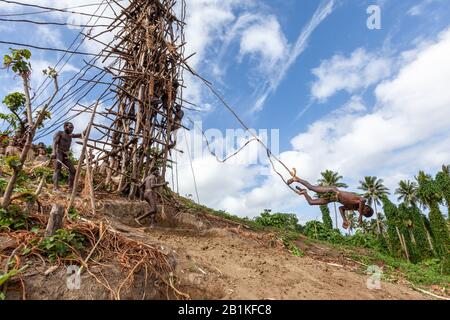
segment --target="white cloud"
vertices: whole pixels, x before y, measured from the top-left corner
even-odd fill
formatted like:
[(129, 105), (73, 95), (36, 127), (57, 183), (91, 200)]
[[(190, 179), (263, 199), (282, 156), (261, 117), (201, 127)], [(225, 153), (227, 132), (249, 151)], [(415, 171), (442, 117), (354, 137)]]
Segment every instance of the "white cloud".
[(257, 112), (261, 111), (269, 95), (276, 91), (281, 82), (283, 81), (287, 73), (291, 67), (307, 47), (308, 41), (312, 34), (319, 25), (333, 12), (335, 4), (335, 0), (330, 0), (326, 2), (322, 2), (308, 23), (301, 32), (296, 42), (292, 48), (287, 54), (283, 62), (279, 67), (276, 73), (271, 75), (270, 79), (268, 79), (251, 112)]
[(407, 13), (411, 16), (418, 16), (422, 15), (426, 7), (432, 3), (436, 1), (437, 0), (423, 0), (422, 2), (410, 8)]
[(272, 16), (265, 16), (256, 23), (252, 25), (243, 32), (240, 45), (240, 54), (243, 55), (248, 54), (262, 56), (261, 67), (266, 70), (273, 70), (274, 66), (278, 64), (283, 57), (285, 56), (287, 47), (287, 41), (281, 29), (281, 27), (276, 17)]
[(313, 97), (321, 101), (325, 101), (336, 93), (343, 90), (352, 93), (360, 89), (365, 89), (370, 86), (389, 76), (392, 65), (390, 59), (372, 53), (368, 53), (365, 49), (359, 48), (352, 53), (349, 58), (341, 55), (336, 55), (329, 60), (322, 62), (320, 66), (312, 71), (317, 80), (313, 83), (311, 92)]

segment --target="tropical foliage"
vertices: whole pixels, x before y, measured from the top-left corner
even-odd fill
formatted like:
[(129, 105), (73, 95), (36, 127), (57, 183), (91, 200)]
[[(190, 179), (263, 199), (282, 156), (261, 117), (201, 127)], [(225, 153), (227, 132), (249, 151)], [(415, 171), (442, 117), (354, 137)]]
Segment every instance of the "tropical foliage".
[[(318, 181), (319, 185), (323, 186), (332, 187), (342, 188), (346, 188), (349, 186), (344, 183), (340, 182), (343, 178), (343, 176), (339, 175), (339, 173), (331, 170), (327, 170), (321, 173), (321, 177)], [(338, 217), (336, 204), (334, 203), (335, 225), (336, 228), (338, 228)], [(323, 221), (326, 225), (328, 228), (329, 224), (328, 218), (326, 215), (326, 211), (323, 211), (324, 209), (323, 208), (322, 213), (326, 216), (323, 217)], [(319, 198), (321, 196), (328, 197), (331, 195), (318, 195)]]
[(363, 196), (368, 202), (368, 206), (374, 206), (375, 213), (377, 221), (377, 226), (378, 234), (382, 234), (381, 224), (378, 218), (378, 210), (377, 206), (381, 205), (380, 201), (384, 195), (385, 196), (389, 194), (389, 190), (385, 187), (382, 180), (375, 177), (365, 177), (363, 181), (360, 181), (360, 185), (359, 189), (364, 192)]

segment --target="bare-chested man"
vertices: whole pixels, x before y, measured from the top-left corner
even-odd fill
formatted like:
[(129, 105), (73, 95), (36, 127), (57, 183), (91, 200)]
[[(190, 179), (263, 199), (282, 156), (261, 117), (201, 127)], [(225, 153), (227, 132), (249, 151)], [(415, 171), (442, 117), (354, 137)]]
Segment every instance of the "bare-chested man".
[(7, 157), (12, 156), (20, 156), (20, 151), (18, 147), (15, 139), (10, 139), (8, 143), (8, 146), (6, 147), (5, 154)]
[(340, 190), (336, 187), (315, 186), (304, 180), (297, 177), (289, 180), (288, 183), (290, 185), (295, 182), (302, 184), (309, 190), (324, 196), (324, 197), (318, 199), (314, 199), (309, 196), (306, 190), (299, 187), (296, 187), (298, 195), (304, 195), (309, 205), (316, 206), (326, 205), (330, 203), (338, 202), (344, 205), (339, 208), (340, 212), (344, 221), (343, 228), (348, 229), (350, 223), (349, 222), (345, 214), (346, 211), (359, 211), (359, 224), (362, 224), (362, 217), (371, 218), (374, 212), (370, 206), (366, 205), (366, 199), (365, 199), (357, 194)]
[(140, 226), (142, 220), (150, 216), (152, 226), (156, 222), (157, 206), (155, 189), (168, 185), (168, 182), (160, 183), (160, 174), (158, 168), (153, 168), (150, 175), (146, 178), (141, 186), (141, 191), (143, 192), (145, 201), (149, 204), (150, 208), (145, 214), (135, 219), (135, 220)]
[(54, 135), (53, 144), (53, 150), (52, 159), (56, 159), (55, 166), (55, 171), (53, 177), (54, 190), (59, 192), (59, 182), (61, 175), (61, 170), (63, 165), (68, 169), (69, 173), (69, 177), (68, 186), (70, 191), (73, 187), (74, 179), (76, 170), (69, 157), (70, 150), (73, 137), (74, 138), (82, 138), (83, 134), (73, 134), (74, 127), (72, 123), (68, 122), (64, 124), (64, 131), (59, 131)]
[(174, 126), (173, 131), (175, 131), (181, 128), (182, 126), (182, 121), (184, 117), (184, 110), (183, 112), (182, 107), (180, 104), (176, 104), (175, 107)]

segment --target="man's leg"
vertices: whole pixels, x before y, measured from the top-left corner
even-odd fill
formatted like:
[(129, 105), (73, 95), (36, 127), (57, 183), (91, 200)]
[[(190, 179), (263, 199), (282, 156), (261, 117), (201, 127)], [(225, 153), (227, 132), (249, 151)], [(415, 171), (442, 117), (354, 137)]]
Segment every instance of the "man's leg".
[(58, 191), (59, 189), (59, 182), (61, 174), (61, 170), (62, 166), (59, 160), (61, 160), (61, 158), (59, 154), (57, 154), (55, 161), (54, 171), (53, 178), (53, 187), (55, 191)]
[(64, 165), (66, 165), (69, 172), (68, 185), (68, 189), (71, 190), (73, 189), (75, 174), (76, 174), (76, 170), (73, 164), (69, 158), (68, 156), (64, 158)]
[(152, 191), (146, 191), (144, 194), (144, 198), (147, 203), (148, 203), (150, 208), (149, 209), (145, 214), (135, 219), (138, 224), (142, 224), (140, 222), (144, 219), (148, 217), (150, 217), (152, 221), (152, 225), (155, 221), (155, 216), (157, 212), (156, 200)]
[(330, 202), (328, 199), (324, 198), (314, 199), (310, 197), (306, 190), (303, 190), (303, 191), (299, 193), (303, 195), (307, 201), (309, 205), (313, 206), (317, 206), (326, 205), (330, 203)]
[(336, 192), (339, 190), (335, 187), (317, 186), (315, 186), (311, 184), (307, 181), (299, 178), (296, 178), (295, 181), (302, 184), (303, 185), (311, 191), (321, 194), (326, 193)]

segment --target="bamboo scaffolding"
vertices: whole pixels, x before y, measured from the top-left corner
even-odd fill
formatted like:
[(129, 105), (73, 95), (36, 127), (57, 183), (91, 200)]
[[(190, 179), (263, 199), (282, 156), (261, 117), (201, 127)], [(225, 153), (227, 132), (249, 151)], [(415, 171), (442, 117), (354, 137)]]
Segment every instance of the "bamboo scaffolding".
[[(182, 95), (183, 83), (184, 45), (185, 47), (184, 26), (185, 9), (184, 0), (132, 0), (128, 7), (123, 7), (113, 0), (121, 9), (108, 27), (107, 32), (112, 32), (117, 40), (114, 44), (105, 44), (103, 59), (105, 62), (113, 53), (117, 63), (101, 69), (111, 75), (113, 80), (111, 92), (116, 95), (116, 104), (105, 112), (98, 112), (99, 115), (107, 115), (111, 123), (108, 125), (92, 122), (91, 126), (103, 135), (102, 139), (85, 138), (82, 149), (90, 148), (98, 153), (91, 165), (98, 169), (100, 161), (106, 161), (105, 165), (113, 172), (120, 176), (120, 181), (115, 191), (121, 193), (126, 191), (131, 198), (136, 196), (136, 182), (143, 181), (147, 173), (155, 166), (160, 168), (162, 176), (165, 175), (171, 152), (176, 149), (175, 132), (181, 119), (176, 119), (175, 105), (179, 102), (183, 103)], [(95, 41), (103, 32), (87, 38)], [(178, 18), (175, 12), (175, 8), (181, 9), (181, 16)], [(97, 110), (86, 110), (94, 115)], [(101, 80), (96, 80), (98, 85), (102, 85)], [(181, 6), (176, 6), (177, 2), (181, 2)]]

